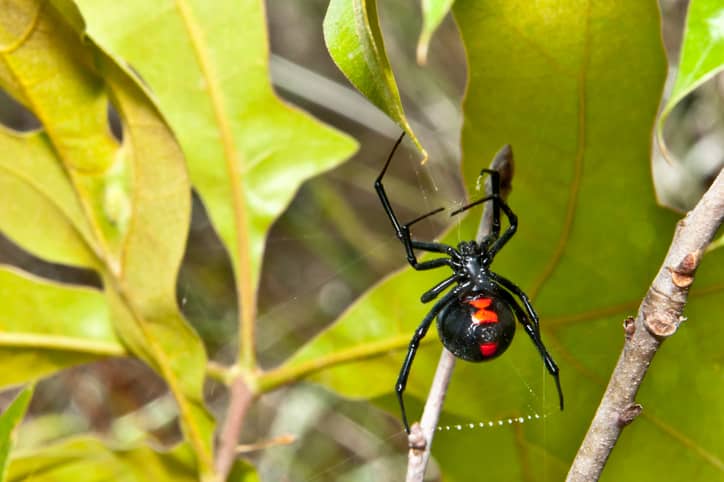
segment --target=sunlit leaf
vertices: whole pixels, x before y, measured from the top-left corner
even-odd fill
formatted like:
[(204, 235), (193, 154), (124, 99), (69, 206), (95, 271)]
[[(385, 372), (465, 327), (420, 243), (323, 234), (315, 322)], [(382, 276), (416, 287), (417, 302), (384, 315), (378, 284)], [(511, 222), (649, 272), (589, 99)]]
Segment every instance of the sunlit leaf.
[[(127, 1), (77, 1), (86, 20), (89, 35), (111, 51), (129, 61), (154, 91), (164, 115), (168, 118), (184, 150), (194, 186), (198, 191), (215, 226), (232, 259), (244, 323), (248, 328), (254, 321), (254, 306), (265, 237), (272, 222), (283, 211), (302, 182), (342, 162), (356, 148), (353, 141), (281, 102), (271, 89), (268, 70), (268, 50), (262, 4), (257, 2), (214, 1), (154, 2), (152, 6), (141, 0)], [(245, 364), (252, 363), (251, 347), (246, 346)], [(253, 341), (250, 334), (242, 338), (249, 344)]]
[(4, 367), (0, 373), (0, 387), (35, 380), (69, 366), (96, 360), (103, 357), (124, 355), (125, 351), (114, 333), (103, 294), (94, 289), (59, 284), (36, 278), (12, 268), (0, 266), (0, 297), (3, 301), (0, 305), (0, 366)]
[[(122, 196), (123, 186), (111, 179), (111, 167), (116, 159), (117, 144), (110, 132), (107, 123), (108, 100), (101, 80), (89, 68), (93, 63), (93, 54), (81, 46), (80, 40), (70, 28), (57, 28), (61, 19), (55, 10), (41, 2), (15, 0), (4, 5), (1, 18), (0, 85), (41, 120), (56, 156), (62, 159), (66, 182), (71, 182), (84, 212), (94, 217), (84, 221), (96, 231), (92, 234), (98, 238), (89, 241), (116, 253), (126, 225), (123, 219), (114, 219), (107, 216), (106, 187), (122, 191), (115, 196)], [(36, 189), (48, 187), (47, 197), (61, 190), (59, 175), (48, 174), (36, 184)], [(34, 168), (41, 171), (45, 163), (40, 159), (23, 170), (27, 179)], [(74, 205), (58, 205), (71, 220), (76, 220)], [(57, 203), (68, 202), (68, 195), (53, 199)], [(3, 230), (15, 229), (11, 226)]]
[[(651, 134), (665, 72), (656, 2), (522, 2), (457, 0), (454, 10), (468, 53), (470, 78), (464, 108), (463, 143), (463, 172), (467, 187), (475, 186), (479, 172), (503, 144), (512, 144), (516, 163), (510, 204), (520, 221), (518, 233), (497, 257), (492, 269), (516, 282), (531, 295), (541, 318), (543, 340), (560, 367), (567, 408), (561, 414), (556, 407), (555, 387), (531, 341), (520, 331), (505, 356), (485, 364), (457, 363), (440, 423), (475, 423), (476, 430), (440, 432), (432, 449), (447, 480), (465, 481), (480, 478), (481, 465), (460, 462), (485, 453), (485, 476), (495, 480), (562, 480), (594, 412), (623, 342), (622, 320), (635, 312), (663, 258), (674, 231), (676, 217), (656, 204), (649, 167)], [(698, 274), (686, 313), (692, 320), (662, 347), (639, 395), (645, 414), (626, 431), (604, 474), (604, 480), (639, 478), (715, 480), (720, 474), (721, 433), (710, 429), (723, 423), (721, 411), (711, 409), (723, 395), (718, 370), (720, 328), (710, 320), (724, 309), (721, 275), (722, 255), (718, 251), (708, 254)], [(343, 314), (336, 324), (303, 348), (291, 361), (270, 374), (270, 386), (311, 373), (313, 379), (346, 396), (375, 398), (398, 415), (393, 389), (409, 338), (430, 306), (419, 304), (419, 294), (445, 277), (449, 271), (419, 272), (406, 268), (374, 287)], [(407, 388), (407, 398), (414, 419), (427, 392), (441, 350), (435, 334), (430, 334), (418, 353)], [(443, 238), (450, 244), (474, 236), (480, 213), (472, 212), (460, 226)], [(478, 423), (492, 421), (499, 429), (481, 429)], [(380, 223), (387, 223), (380, 206)], [(526, 423), (512, 423), (520, 415)]]
[(33, 387), (29, 386), (22, 390), (4, 411), (0, 415), (0, 482), (5, 482), (9, 456), (14, 444), (16, 428), (23, 419), (33, 393)]
[[(190, 191), (184, 158), (174, 136), (139, 81), (83, 36), (81, 17), (69, 2), (15, 0), (5, 3), (0, 13), (0, 85), (37, 116), (44, 132), (24, 137), (11, 133), (0, 138), (4, 144), (3, 155), (17, 153), (20, 162), (2, 170), (14, 194), (23, 194), (19, 200), (38, 210), (39, 221), (50, 221), (33, 229), (22, 226), (25, 221), (18, 213), (21, 207), (5, 210), (0, 227), (17, 243), (46, 258), (96, 268), (101, 276), (114, 328), (128, 350), (154, 367), (164, 378), (178, 403), (182, 426), (197, 455), (199, 469), (204, 475), (214, 471), (211, 453), (213, 423), (204, 406), (202, 392), (206, 360), (202, 343), (180, 314), (175, 299), (176, 279), (190, 220)], [(119, 143), (112, 135), (108, 120), (108, 105), (113, 105), (121, 120), (124, 139)], [(2, 162), (6, 167), (16, 161), (11, 158)], [(60, 240), (37, 241), (58, 236)]]
[(212, 466), (211, 453), (213, 430), (213, 422), (204, 405), (203, 392), (206, 364), (206, 356), (201, 340), (179, 312), (175, 295), (177, 272), (183, 253), (190, 212), (190, 202), (186, 173), (182, 163), (183, 158), (172, 134), (137, 83), (107, 57), (99, 56), (99, 69), (107, 80), (113, 100), (126, 127), (125, 133), (134, 175), (134, 219), (125, 239), (120, 278), (106, 277), (106, 291), (114, 319), (124, 340), (136, 354), (156, 368), (166, 381), (177, 400), (186, 434), (201, 460), (199, 465), (202, 472), (210, 471)]
[[(197, 470), (191, 448), (186, 444), (182, 444), (169, 451), (159, 452), (147, 446), (140, 446), (115, 449), (107, 446), (100, 440), (90, 437), (77, 437), (52, 446), (36, 450), (19, 451), (12, 461), (8, 481), (38, 480), (99, 482), (112, 480), (122, 482), (186, 482), (198, 481)], [(239, 463), (229, 481), (234, 482), (252, 482), (258, 480), (254, 471), (248, 464)]]
[(675, 82), (669, 98), (661, 114), (657, 127), (657, 133), (663, 146), (662, 132), (663, 125), (672, 109), (687, 95), (707, 80), (711, 78), (724, 68), (724, 4), (718, 0), (693, 0), (689, 3), (679, 62)]
[[(85, 220), (82, 208), (61, 166), (57, 161), (57, 156), (45, 133), (19, 134), (0, 126), (0, 144), (2, 151), (0, 158), (0, 190), (3, 194), (3, 201), (0, 205), (0, 224), (5, 234), (37, 256), (56, 262), (86, 267), (95, 267), (97, 263), (93, 250), (89, 226)], [(49, 231), (55, 235), (48, 236)]]
[(376, 0), (331, 0), (324, 21), (324, 36), (328, 51), (339, 68), (354, 86), (374, 104), (402, 127), (409, 134), (425, 159), (428, 155), (412, 130), (404, 113), (397, 85), (385, 49), (378, 18)]

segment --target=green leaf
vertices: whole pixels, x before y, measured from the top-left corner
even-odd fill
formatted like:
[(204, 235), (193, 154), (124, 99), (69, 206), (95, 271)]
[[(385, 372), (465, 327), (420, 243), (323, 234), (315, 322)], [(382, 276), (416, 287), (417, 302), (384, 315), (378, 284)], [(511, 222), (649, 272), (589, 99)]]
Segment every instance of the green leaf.
[[(433, 451), (447, 481), (462, 481), (480, 478), (480, 464), (462, 463), (467, 453), (495, 454), (495, 462), (486, 465), (485, 475), (494, 480), (562, 480), (594, 412), (623, 343), (622, 320), (635, 312), (662, 260), (675, 230), (676, 217), (656, 204), (649, 168), (651, 135), (665, 72), (656, 2), (526, 2), (457, 0), (454, 9), (468, 55), (470, 77), (464, 107), (463, 144), (463, 174), (467, 186), (475, 186), (478, 175), (502, 144), (512, 144), (516, 163), (510, 205), (519, 218), (519, 230), (493, 263), (493, 270), (517, 283), (530, 295), (540, 316), (543, 340), (560, 367), (567, 410), (557, 411), (555, 387), (532, 343), (521, 330), (504, 357), (485, 364), (457, 363), (447, 398), (441, 424), (504, 421), (506, 428), (443, 432), (437, 435)], [(658, 479), (714, 480), (720, 475), (722, 434), (710, 428), (724, 423), (721, 411), (711, 409), (723, 395), (718, 370), (720, 330), (711, 320), (724, 309), (721, 269), (724, 257), (718, 250), (706, 255), (685, 312), (691, 320), (662, 347), (639, 395), (645, 414), (627, 429), (620, 450), (615, 451), (601, 480)], [(345, 312), (338, 321), (263, 381), (268, 389), (306, 375), (346, 396), (374, 398), (399, 416), (392, 390), (410, 337), (430, 306), (419, 304), (419, 294), (448, 275), (449, 271), (416, 272), (407, 267), (377, 285)], [(414, 420), (427, 393), (440, 352), (436, 335), (430, 332), (418, 353), (405, 394)], [(443, 239), (450, 244), (474, 237), (480, 212), (473, 212)], [(536, 414), (542, 419), (508, 425), (509, 418)]]
[(432, 36), (452, 7), (454, 0), (421, 0), (423, 19), (423, 24), (417, 47), (417, 62), (422, 65), (426, 63), (429, 46)]
[[(98, 262), (94, 255), (89, 226), (84, 217), (83, 209), (75, 194), (47, 136), (43, 133), (19, 134), (0, 126), (0, 148), (3, 154), (0, 158), (0, 190), (7, 201), (0, 203), (0, 225), (6, 235), (35, 255), (55, 262), (93, 268)], [(54, 236), (47, 236), (50, 231)]]
[(176, 279), (184, 248), (190, 213), (190, 200), (185, 169), (182, 163), (183, 157), (173, 135), (138, 83), (106, 56), (101, 54), (98, 59), (99, 70), (107, 81), (113, 101), (124, 123), (134, 178), (134, 216), (125, 239), (120, 276), (105, 275), (106, 292), (118, 331), (134, 353), (155, 368), (167, 382), (179, 405), (179, 413), (185, 433), (199, 458), (199, 469), (205, 474), (213, 470), (212, 451), (214, 423), (204, 404), (203, 392), (206, 364), (206, 355), (202, 342), (180, 312), (175, 297)]
[[(68, 27), (58, 27), (63, 21), (55, 10), (42, 2), (16, 0), (7, 3), (0, 19), (0, 85), (36, 115), (42, 123), (56, 157), (61, 159), (66, 182), (71, 182), (86, 218), (84, 225), (76, 228), (84, 234), (90, 229), (94, 230), (92, 235), (85, 234), (92, 249), (100, 249), (117, 254), (125, 225), (124, 220), (108, 216), (108, 197), (119, 188), (110, 176), (116, 160), (117, 143), (113, 138), (107, 124), (108, 101), (101, 78), (95, 75), (89, 67), (94, 63), (92, 50), (83, 48), (77, 35)], [(54, 178), (34, 187), (43, 189), (48, 183), (53, 190), (43, 193), (47, 198), (54, 194), (60, 179)], [(58, 207), (72, 220), (77, 220), (74, 212), (77, 208), (71, 204), (63, 204)], [(28, 165), (28, 169), (42, 169), (42, 160), (36, 165)], [(68, 202), (67, 196), (53, 200), (58, 203)], [(19, 229), (10, 225), (3, 230)], [(31, 171), (23, 170), (27, 179)]]
[(33, 386), (28, 386), (21, 391), (11, 403), (0, 415), (0, 482), (5, 482), (8, 462), (11, 450), (14, 444), (16, 429), (22, 420), (24, 416), (32, 396), (33, 390)]
[(657, 133), (660, 144), (664, 146), (662, 129), (667, 117), (674, 107), (687, 95), (707, 80), (711, 78), (724, 68), (724, 5), (718, 0), (692, 0), (689, 4), (676, 78), (671, 94), (662, 111), (657, 127)]
[(384, 43), (378, 19), (376, 0), (331, 0), (323, 24), (325, 42), (332, 58), (339, 68), (354, 86), (375, 105), (403, 128), (413, 140), (426, 160), (427, 153), (415, 135), (405, 116), (395, 78), (385, 51)]
[[(7, 209), (0, 227), (20, 244), (50, 259), (94, 266), (101, 274), (114, 328), (130, 351), (156, 369), (165, 379), (178, 404), (182, 427), (198, 458), (198, 467), (203, 476), (213, 472), (212, 449), (213, 421), (204, 406), (202, 392), (206, 361), (203, 344), (178, 311), (175, 298), (176, 279), (190, 220), (190, 189), (183, 155), (174, 136), (139, 81), (83, 36), (81, 17), (69, 2), (7, 1), (0, 13), (0, 85), (35, 114), (42, 124), (45, 133), (25, 138), (15, 135), (0, 137), (0, 141), (17, 152), (31, 146), (27, 159), (13, 171), (3, 170), (14, 193), (21, 193), (45, 218), (58, 218), (47, 226), (26, 228), (20, 215)], [(119, 144), (111, 134), (107, 111), (110, 103), (119, 114), (123, 129), (123, 142)], [(36, 238), (60, 236), (60, 240), (37, 242)], [(73, 248), (63, 248), (66, 238), (72, 241)], [(85, 264), (82, 254), (93, 261)]]
[[(262, 4), (258, 2), (215, 1), (212, 6), (200, 1), (154, 2), (153, 6), (142, 0), (127, 1), (77, 1), (87, 22), (88, 34), (106, 48), (130, 62), (154, 91), (162, 111), (172, 125), (186, 156), (192, 181), (203, 201), (215, 227), (231, 256), (237, 283), (243, 329), (248, 331), (242, 335), (242, 364), (251, 369), (254, 364), (253, 331), (257, 287), (265, 237), (270, 225), (286, 207), (303, 181), (337, 165), (355, 150), (353, 141), (279, 101), (269, 83), (268, 50)], [(163, 62), (159, 62), (159, 52), (163, 52)]]
[[(182, 444), (169, 451), (160, 452), (143, 445), (127, 448), (112, 449), (96, 438), (87, 436), (68, 439), (58, 444), (40, 449), (18, 452), (11, 462), (9, 481), (41, 480), (66, 481), (103, 482), (111, 480), (122, 482), (190, 482), (199, 480), (191, 447), (187, 444)], [(228, 480), (250, 482), (258, 480), (254, 471), (248, 464), (238, 463), (237, 478)]]
[(96, 360), (103, 357), (124, 355), (125, 351), (114, 333), (103, 295), (94, 289), (59, 284), (36, 278), (13, 268), (0, 266), (0, 299), (4, 300), (0, 306), (0, 365), (3, 369), (0, 373), (0, 388), (28, 381), (33, 381), (67, 367)]

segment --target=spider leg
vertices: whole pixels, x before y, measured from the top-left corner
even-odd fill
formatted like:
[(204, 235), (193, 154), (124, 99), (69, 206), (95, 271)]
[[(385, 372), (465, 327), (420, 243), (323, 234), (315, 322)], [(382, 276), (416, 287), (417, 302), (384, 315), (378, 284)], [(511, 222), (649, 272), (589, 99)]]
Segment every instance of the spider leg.
[(409, 228), (414, 224), (426, 218), (443, 210), (443, 208), (439, 208), (422, 215), (418, 217), (406, 224), (401, 225), (390, 203), (382, 183), (382, 180), (388, 168), (396, 150), (400, 144), (404, 136), (404, 131), (395, 144), (386, 161), (383, 168), (375, 182), (375, 189), (383, 206), (384, 210), (393, 226), (397, 237), (403, 244), (405, 248), (408, 263), (417, 270), (431, 269), (448, 263), (444, 263), (434, 266), (423, 263), (419, 263), (414, 253), (414, 249), (443, 253), (453, 256), (460, 257), (453, 247), (439, 243), (432, 243), (413, 240), (411, 236)]
[(489, 238), (498, 239), (500, 232), (501, 225), (500, 222), (500, 207), (499, 202), (501, 202), (500, 193), (500, 173), (495, 170), (485, 168), (481, 170), (480, 176), (486, 173), (490, 174), (491, 182), (491, 194), (479, 200), (473, 202), (458, 209), (451, 213), (451, 216), (458, 214), (489, 200), (496, 200), (493, 204), (493, 216)]
[(428, 303), (434, 299), (442, 292), (454, 283), (459, 281), (461, 277), (457, 274), (453, 274), (453, 275), (443, 280), (430, 289), (421, 296), (421, 303)]
[[(563, 410), (564, 404), (563, 395), (559, 377), (559, 370), (555, 362), (548, 352), (544, 345), (540, 335), (538, 315), (532, 307), (528, 298), (522, 290), (510, 281), (494, 273), (490, 273), (490, 278), (500, 287), (505, 288), (496, 290), (496, 294), (502, 298), (513, 308), (520, 323), (537, 348), (543, 359), (546, 369), (554, 378), (558, 392), (560, 409)], [(525, 309), (524, 310), (509, 291), (506, 291), (506, 289), (517, 295), (523, 302)]]
[[(460, 256), (454, 248), (442, 243), (417, 241), (412, 239), (409, 228), (412, 224), (429, 216), (443, 210), (443, 208), (439, 208), (413, 220), (413, 221), (404, 225), (400, 226), (400, 235), (397, 236), (402, 242), (405, 248), (408, 263), (416, 270), (432, 269), (426, 264), (430, 262), (419, 262), (415, 256), (414, 249), (418, 249), (426, 251), (445, 253), (454, 258), (459, 260)], [(450, 263), (443, 263), (437, 266), (441, 266), (445, 264), (452, 267), (452, 263), (449, 259)]]
[[(458, 214), (480, 204), (493, 199), (494, 210), (493, 213), (493, 222), (490, 237), (496, 240), (488, 250), (489, 259), (491, 260), (504, 245), (510, 240), (517, 230), (518, 222), (517, 217), (507, 203), (495, 194), (493, 194), (473, 202), (452, 212), (451, 216)], [(499, 210), (503, 210), (510, 224), (503, 234), (498, 237), (500, 229), (500, 223)]]
[(456, 267), (455, 264), (451, 259), (447, 258), (437, 258), (420, 262), (419, 262), (413, 267), (417, 270), (423, 270), (434, 269), (443, 266), (449, 266), (453, 271)]
[(449, 292), (442, 298), (438, 300), (422, 321), (416, 330), (409, 344), (408, 352), (401, 368), (395, 387), (396, 394), (400, 405), (403, 424), (407, 433), (410, 433), (403, 397), (404, 392), (413, 361), (420, 343), (427, 333), (430, 326), (435, 317), (442, 309), (456, 298), (460, 293), (469, 288), (470, 283), (465, 283), (458, 286)]
[(460, 255), (454, 247), (441, 243), (420, 241), (412, 239), (411, 242), (413, 249), (419, 249), (425, 251), (432, 252), (436, 252), (446, 254), (451, 257), (455, 259), (460, 259)]
[(405, 224), (405, 226), (409, 228), (411, 226), (416, 223), (425, 219), (444, 210), (444, 207), (439, 207), (441, 208), (437, 208), (414, 219)]
[(526, 311), (528, 314), (537, 331), (539, 331), (539, 319), (537, 313), (534, 309), (528, 296), (525, 292), (511, 281), (501, 276), (496, 273), (490, 272), (490, 277), (497, 283), (520, 298)]
[(495, 241), (488, 251), (489, 257), (491, 260), (503, 246), (510, 240), (517, 230), (518, 224), (518, 219), (506, 202), (499, 198), (498, 197), (496, 202), (506, 215), (509, 222), (509, 226), (501, 236), (495, 240)]
[[(489, 195), (482, 198), (472, 202), (458, 209), (451, 212), (450, 216), (454, 216), (470, 209), (474, 207), (490, 200), (500, 200), (497, 196), (493, 195)], [(497, 231), (499, 234), (500, 227), (499, 218), (498, 216)], [(491, 232), (495, 232), (495, 227), (494, 225)], [(495, 225), (495, 218), (494, 223)]]

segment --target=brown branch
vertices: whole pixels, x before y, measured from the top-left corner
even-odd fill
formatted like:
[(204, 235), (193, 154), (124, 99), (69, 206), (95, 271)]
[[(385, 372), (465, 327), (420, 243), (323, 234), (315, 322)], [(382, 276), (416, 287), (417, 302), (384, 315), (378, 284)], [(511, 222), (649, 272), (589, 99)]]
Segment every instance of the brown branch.
[(216, 456), (216, 468), (218, 481), (225, 481), (232, 467), (237, 454), (237, 448), (238, 440), (246, 413), (250, 406), (254, 398), (254, 394), (249, 388), (243, 376), (238, 374), (233, 380), (230, 386), (230, 398), (225, 421), (221, 429), (219, 444)]
[(723, 169), (696, 206), (678, 224), (669, 250), (659, 271), (640, 306), (636, 320), (627, 319), (624, 323), (625, 342), (622, 352), (594, 418), (570, 470), (566, 481), (573, 482), (598, 480), (605, 464), (623, 428), (634, 420), (643, 408), (635, 402), (636, 393), (656, 352), (663, 341), (674, 333), (684, 319), (682, 314), (695, 273), (704, 252), (724, 220), (724, 171)]
[[(436, 372), (433, 380), (420, 423), (413, 423), (408, 440), (410, 449), (408, 453), (408, 466), (406, 482), (422, 482), (430, 456), (434, 432), (438, 424), (439, 417), (456, 359), (450, 352), (443, 348)], [(501, 196), (504, 200), (510, 192), (514, 166), (511, 146), (506, 144), (494, 157), (489, 168), (501, 172)], [(476, 238), (479, 243), (490, 231), (493, 213), (490, 204), (486, 204), (479, 226)], [(491, 192), (490, 179), (486, 183), (486, 194)]]

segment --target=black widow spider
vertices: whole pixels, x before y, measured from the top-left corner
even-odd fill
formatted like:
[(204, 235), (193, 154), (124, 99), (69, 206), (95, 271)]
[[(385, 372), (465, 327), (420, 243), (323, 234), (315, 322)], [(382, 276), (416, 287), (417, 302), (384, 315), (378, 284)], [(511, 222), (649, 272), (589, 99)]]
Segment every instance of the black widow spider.
[[(452, 216), (489, 201), (493, 201), (493, 219), (490, 234), (479, 243), (474, 240), (460, 242), (456, 248), (442, 243), (412, 240), (409, 227), (416, 223), (445, 209), (440, 207), (403, 225), (398, 221), (385, 192), (382, 180), (396, 150), (404, 137), (404, 132), (394, 145), (381, 172), (375, 182), (375, 188), (385, 211), (392, 224), (398, 239), (403, 243), (409, 264), (416, 270), (426, 270), (448, 266), (454, 273), (421, 295), (421, 303), (427, 303), (435, 299), (450, 286), (458, 284), (434, 304), (413, 335), (395, 387), (406, 432), (410, 432), (403, 399), (403, 394), (415, 355), (419, 345), (436, 315), (439, 336), (443, 345), (455, 356), (467, 361), (480, 362), (492, 359), (502, 354), (511, 343), (515, 330), (515, 318), (520, 323), (542, 356), (546, 369), (554, 377), (559, 396), (560, 409), (563, 410), (563, 395), (560, 384), (558, 367), (547, 351), (541, 339), (538, 316), (532, 306), (529, 297), (513, 282), (493, 272), (489, 268), (495, 256), (514, 234), (518, 224), (516, 216), (500, 195), (500, 173), (494, 170), (482, 169), (481, 174), (487, 173), (491, 176), (492, 194), (464, 206), (452, 212)], [(419, 262), (415, 255), (414, 249), (443, 254), (447, 256)], [(500, 209), (508, 218), (509, 226), (501, 236)], [(513, 295), (521, 299), (522, 305), (517, 302)]]

